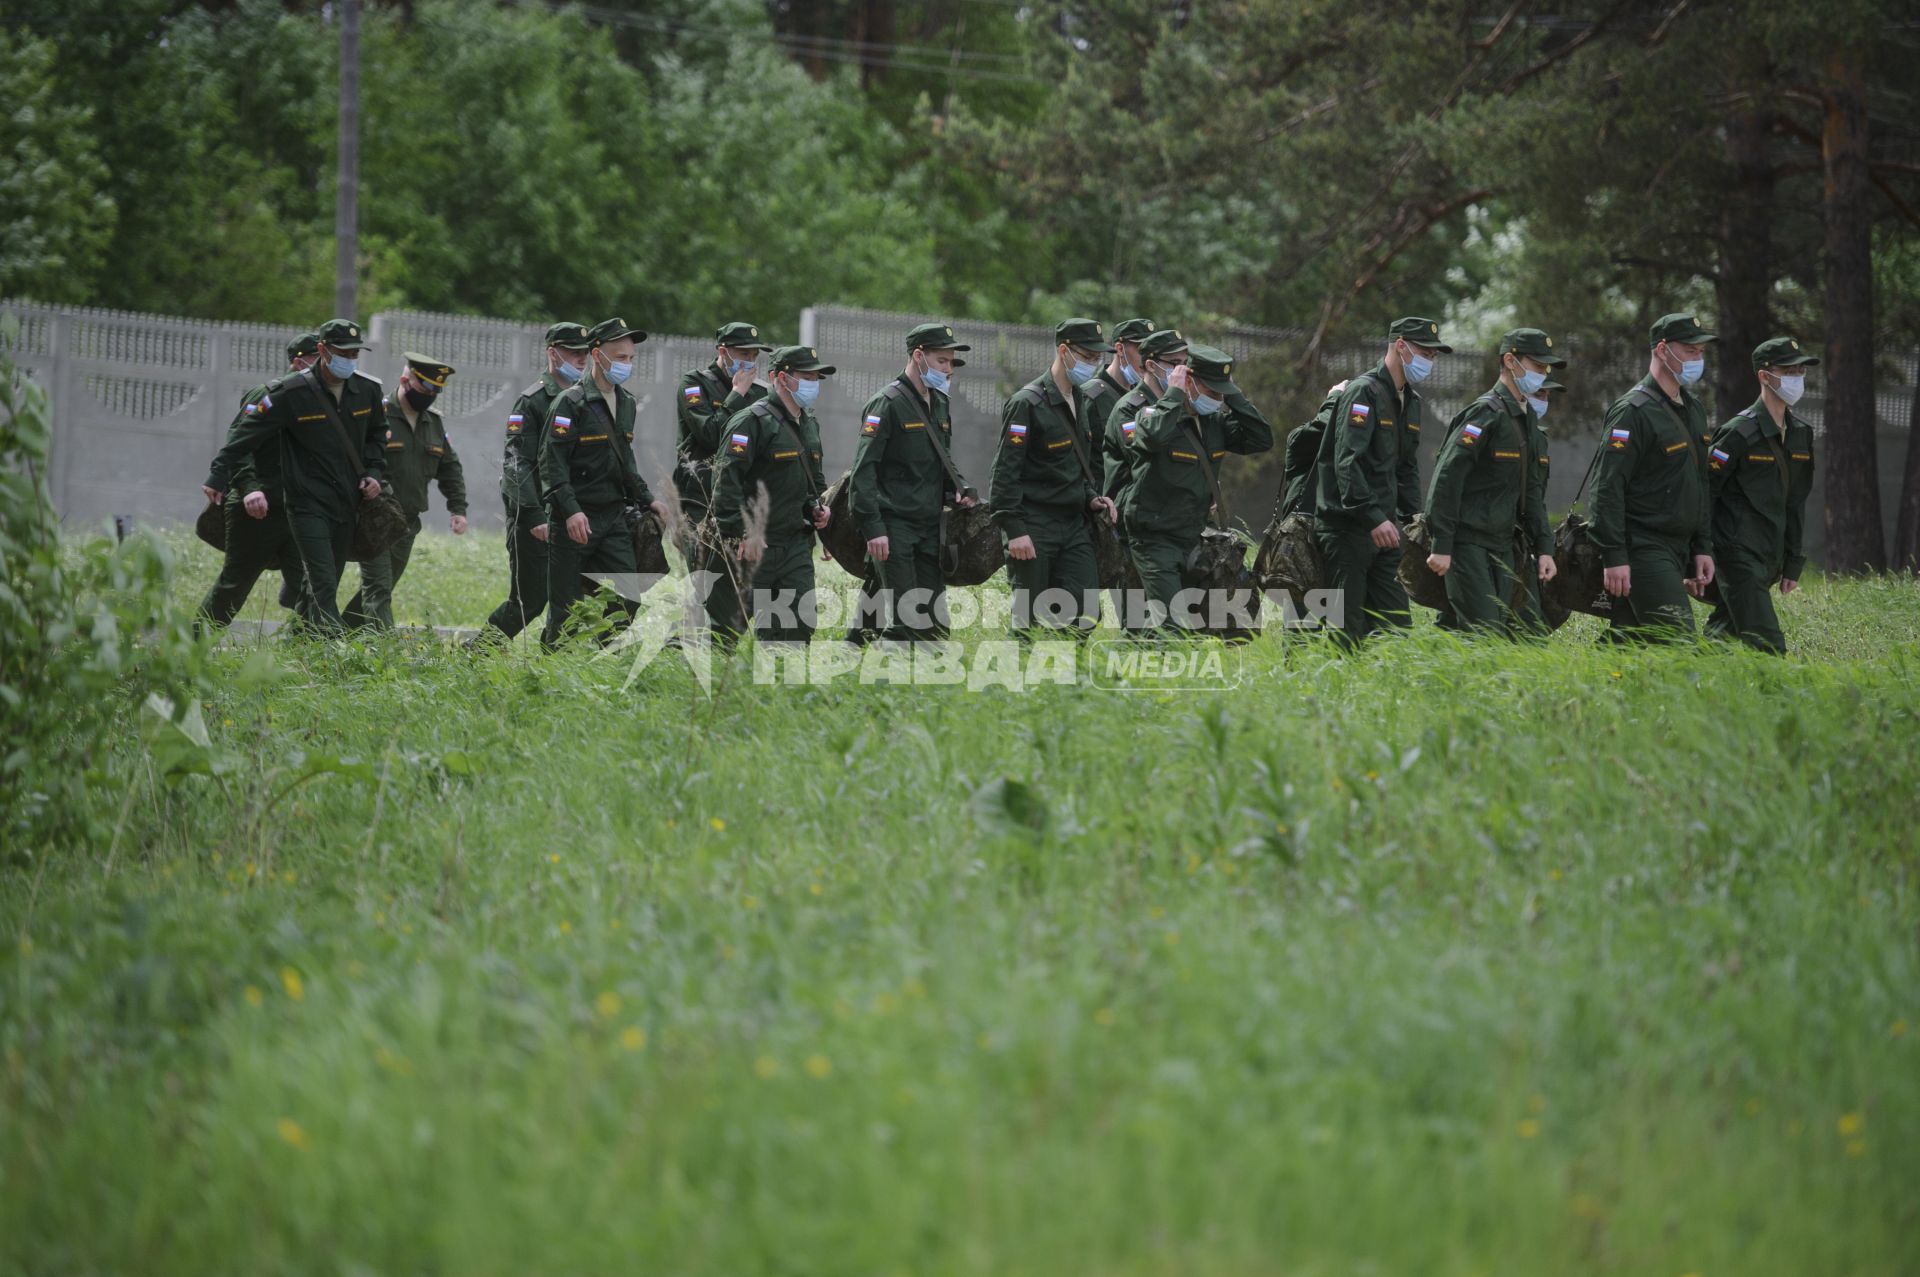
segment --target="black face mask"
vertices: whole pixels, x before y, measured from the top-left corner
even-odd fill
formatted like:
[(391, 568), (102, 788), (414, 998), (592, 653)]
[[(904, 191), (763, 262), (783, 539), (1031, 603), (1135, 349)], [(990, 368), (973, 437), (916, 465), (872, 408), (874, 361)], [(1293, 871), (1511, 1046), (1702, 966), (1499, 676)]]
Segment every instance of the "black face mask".
[(415, 389), (411, 387), (403, 388), (403, 396), (416, 413), (424, 412), (434, 403), (438, 395), (438, 391), (430, 388), (426, 389)]

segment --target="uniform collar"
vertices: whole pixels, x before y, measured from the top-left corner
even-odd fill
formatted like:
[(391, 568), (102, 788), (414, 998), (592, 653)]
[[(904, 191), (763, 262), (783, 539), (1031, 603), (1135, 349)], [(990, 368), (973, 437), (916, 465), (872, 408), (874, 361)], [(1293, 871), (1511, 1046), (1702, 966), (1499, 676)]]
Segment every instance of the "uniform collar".
[(1775, 439), (1784, 439), (1786, 431), (1793, 426), (1804, 424), (1795, 415), (1791, 406), (1786, 407), (1785, 418), (1779, 430), (1775, 430), (1772, 417), (1766, 406), (1764, 396), (1757, 399), (1746, 411), (1758, 424), (1763, 434)]
[(1387, 369), (1384, 358), (1363, 375), (1374, 379), (1382, 386), (1389, 396), (1393, 397), (1397, 405), (1404, 409), (1405, 405), (1416, 393), (1410, 380), (1406, 383), (1404, 391), (1396, 391), (1391, 372)]
[(1528, 419), (1529, 407), (1518, 399), (1507, 387), (1504, 382), (1496, 381), (1494, 388), (1495, 395), (1500, 400), (1505, 411), (1524, 422)]
[(896, 376), (895, 380), (914, 401), (930, 411), (932, 404), (932, 397), (936, 392), (929, 386), (924, 396), (915, 386), (911, 378), (903, 371)]

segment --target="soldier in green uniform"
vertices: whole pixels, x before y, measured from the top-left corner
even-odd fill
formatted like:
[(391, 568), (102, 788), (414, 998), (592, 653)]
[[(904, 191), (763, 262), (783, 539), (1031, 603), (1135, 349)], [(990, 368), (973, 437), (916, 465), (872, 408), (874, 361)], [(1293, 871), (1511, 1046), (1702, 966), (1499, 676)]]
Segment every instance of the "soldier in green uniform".
[(1112, 331), (1113, 356), (1083, 388), (1085, 396), (1093, 406), (1095, 469), (1096, 477), (1103, 473), (1104, 426), (1120, 399), (1140, 384), (1141, 365), (1140, 342), (1154, 330), (1154, 323), (1148, 318), (1132, 318), (1120, 322)]
[(1055, 326), (1055, 355), (1049, 368), (1006, 400), (992, 474), (989, 506), (1006, 540), (1009, 576), (1013, 586), (1013, 627), (1016, 633), (1071, 627), (1085, 633), (1097, 624), (1099, 604), (1098, 562), (1087, 524), (1087, 510), (1112, 523), (1117, 521), (1116, 505), (1101, 492), (1092, 456), (1105, 421), (1096, 420), (1084, 387), (1099, 374), (1099, 356), (1113, 352), (1097, 320), (1072, 317)]
[[(589, 332), (588, 376), (553, 399), (543, 431), (538, 460), (543, 497), (557, 531), (550, 538), (550, 602), (541, 640), (545, 649), (557, 648), (587, 572), (637, 574), (629, 507), (649, 507), (665, 519), (666, 505), (655, 500), (640, 474), (632, 450), (638, 404), (624, 385), (634, 372), (636, 347), (647, 335), (618, 317), (598, 323)], [(638, 604), (621, 596), (617, 605), (630, 623)]]
[(952, 372), (966, 363), (955, 353), (969, 350), (946, 324), (930, 323), (915, 327), (905, 335), (909, 359), (904, 371), (865, 404), (850, 477), (849, 510), (868, 552), (859, 615), (849, 639), (858, 642), (868, 636), (862, 620), (875, 617), (885, 638), (900, 640), (936, 640), (946, 634), (945, 582), (942, 566), (943, 506), (949, 501), (971, 507), (978, 497), (952, 464), (950, 397)]
[(1101, 431), (1100, 454), (1101, 493), (1114, 501), (1117, 510), (1122, 507), (1122, 492), (1132, 476), (1134, 455), (1125, 447), (1141, 412), (1156, 402), (1167, 390), (1166, 378), (1173, 367), (1185, 365), (1188, 358), (1188, 344), (1177, 330), (1166, 327), (1144, 335), (1138, 343), (1140, 365), (1139, 382), (1111, 406)]
[(295, 609), (300, 620), (322, 633), (339, 633), (342, 624), (336, 601), (340, 575), (350, 553), (358, 502), (378, 497), (385, 472), (385, 422), (380, 410), (381, 383), (356, 371), (358, 358), (366, 343), (357, 322), (337, 317), (319, 328), (319, 346), (314, 366), (270, 383), (213, 461), (202, 490), (213, 500), (224, 500), (242, 458), (285, 441), (280, 455), (292, 533), (288, 560), (300, 569)]
[(463, 467), (448, 438), (443, 419), (432, 407), (454, 370), (439, 359), (406, 351), (397, 394), (383, 399), (386, 428), (387, 481), (408, 519), (406, 531), (387, 551), (361, 564), (361, 586), (342, 611), (343, 619), (352, 628), (393, 629), (392, 594), (409, 563), (413, 544), (421, 529), (421, 515), (428, 508), (428, 483), (437, 483), (449, 511), (451, 532), (463, 536), (467, 529), (467, 502)]
[(774, 347), (760, 338), (757, 325), (737, 321), (724, 324), (716, 331), (716, 357), (712, 362), (682, 375), (678, 406), (678, 438), (676, 466), (672, 476), (680, 506), (680, 528), (694, 530), (706, 517), (711, 500), (716, 454), (728, 424), (738, 412), (766, 397), (766, 388), (755, 381), (758, 356)]
[(1410, 602), (1397, 576), (1400, 540), (1399, 523), (1420, 512), (1418, 449), (1424, 407), (1415, 386), (1430, 377), (1436, 355), (1452, 351), (1442, 340), (1438, 321), (1408, 316), (1389, 325), (1387, 354), (1380, 363), (1348, 381), (1336, 400), (1321, 438), (1311, 486), (1316, 540), (1326, 560), (1330, 587), (1342, 592), (1343, 624), (1334, 637), (1349, 650), (1372, 632), (1404, 628), (1410, 624)]
[(1271, 425), (1232, 381), (1233, 357), (1215, 347), (1190, 346), (1186, 365), (1168, 371), (1165, 391), (1153, 405), (1142, 410), (1127, 435), (1126, 447), (1134, 459), (1133, 476), (1122, 497), (1120, 510), (1132, 560), (1141, 579), (1152, 624), (1191, 628), (1206, 621), (1175, 610), (1175, 597), (1183, 587), (1182, 567), (1200, 540), (1209, 518), (1224, 522), (1217, 468), (1227, 454), (1252, 455), (1270, 450), (1275, 442)]
[(507, 417), (503, 466), (500, 487), (505, 507), (510, 575), (510, 596), (489, 615), (476, 641), (504, 642), (518, 635), (545, 610), (548, 598), (549, 544), (550, 528), (540, 494), (537, 450), (552, 402), (567, 388), (579, 382), (586, 372), (587, 329), (578, 323), (558, 322), (546, 330), (546, 372), (521, 393)]
[(1604, 589), (1616, 600), (1610, 619), (1614, 638), (1650, 639), (1694, 634), (1695, 626), (1690, 596), (1711, 581), (1714, 571), (1707, 453), (1712, 441), (1703, 403), (1687, 389), (1704, 376), (1706, 344), (1717, 339), (1688, 314), (1664, 315), (1651, 326), (1649, 375), (1612, 405), (1606, 418), (1594, 499), (1593, 540), (1602, 553)]
[[(812, 550), (817, 530), (827, 525), (830, 512), (820, 498), (824, 485), (819, 424), (811, 410), (834, 366), (822, 362), (812, 347), (790, 346), (774, 349), (768, 364), (773, 393), (735, 414), (722, 435), (713, 473), (713, 516), (719, 536), (711, 567), (717, 578), (707, 601), (710, 624), (723, 643), (732, 643), (745, 628), (740, 595), (750, 587), (755, 635), (762, 641), (806, 641), (812, 637), (815, 618)], [(748, 506), (764, 487), (767, 501), (764, 529), (749, 529)]]
[[(298, 582), (297, 568), (289, 566), (292, 528), (288, 515), (280, 444), (243, 454), (234, 469), (230, 487), (221, 505), (227, 534), (222, 570), (198, 609), (198, 625), (202, 630), (224, 628), (244, 605), (261, 573), (278, 559), (287, 586)], [(318, 355), (318, 333), (303, 333), (286, 346), (290, 374), (298, 374), (311, 366)], [(267, 390), (264, 383), (247, 391), (228, 430), (226, 442), (233, 442)], [(285, 594), (281, 602), (290, 606), (297, 595)]]
[(1794, 338), (1782, 337), (1763, 342), (1752, 354), (1761, 398), (1720, 427), (1709, 448), (1713, 544), (1717, 553), (1718, 599), (1705, 628), (1710, 635), (1733, 634), (1759, 650), (1783, 654), (1787, 647), (1769, 592), (1777, 578), (1782, 596), (1794, 591), (1806, 561), (1802, 548), (1805, 504), (1813, 483), (1813, 429), (1792, 411), (1805, 392), (1806, 369), (1820, 365)]
[(1449, 608), (1441, 613), (1442, 627), (1513, 635), (1517, 620), (1510, 602), (1516, 583), (1550, 579), (1555, 569), (1545, 506), (1547, 461), (1544, 436), (1529, 401), (1543, 393), (1549, 370), (1564, 366), (1565, 360), (1554, 352), (1552, 339), (1540, 329), (1520, 328), (1503, 335), (1499, 343), (1500, 371), (1497, 383), (1454, 418), (1441, 445), (1427, 494), (1427, 522), (1433, 540), (1426, 564), (1444, 581)]

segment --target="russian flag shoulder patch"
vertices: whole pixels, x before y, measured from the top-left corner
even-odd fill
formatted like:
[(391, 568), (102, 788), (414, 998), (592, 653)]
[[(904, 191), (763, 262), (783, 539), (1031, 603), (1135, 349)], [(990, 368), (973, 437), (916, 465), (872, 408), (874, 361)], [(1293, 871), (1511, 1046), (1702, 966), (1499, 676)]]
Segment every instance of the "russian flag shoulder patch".
[(1372, 413), (1371, 407), (1365, 403), (1357, 401), (1350, 406), (1348, 419), (1351, 426), (1364, 426), (1369, 424)]
[(1461, 432), (1461, 439), (1463, 446), (1470, 446), (1476, 443), (1484, 433), (1484, 428), (1475, 423), (1467, 422), (1462, 425)]

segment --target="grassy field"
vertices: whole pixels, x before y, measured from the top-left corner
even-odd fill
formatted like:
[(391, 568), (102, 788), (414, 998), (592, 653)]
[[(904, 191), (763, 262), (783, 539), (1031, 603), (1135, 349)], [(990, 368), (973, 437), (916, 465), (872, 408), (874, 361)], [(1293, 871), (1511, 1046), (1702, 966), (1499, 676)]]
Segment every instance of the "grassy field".
[[(227, 688), (205, 707), (215, 775), (165, 783), (135, 719), (100, 769), (121, 833), (86, 860), (12, 851), (0, 895), (0, 1272), (951, 1274), (1899, 1274), (1920, 1271), (1920, 594), (1910, 581), (1814, 582), (1783, 606), (1793, 657), (1772, 661), (1729, 646), (1620, 651), (1580, 622), (1545, 646), (1462, 645), (1428, 628), (1343, 662), (1315, 641), (1262, 637), (1234, 691), (1140, 695), (1075, 688), (756, 687), (736, 672), (706, 697), (678, 660), (656, 662), (624, 691), (628, 663), (582, 650), (542, 658), (525, 644), (477, 662), (428, 639), (330, 645), (238, 642), (219, 656)], [(494, 534), (424, 540), (396, 601), (402, 620), (471, 626), (499, 599), (503, 553)], [(178, 595), (197, 599), (215, 564), (186, 548)]]

